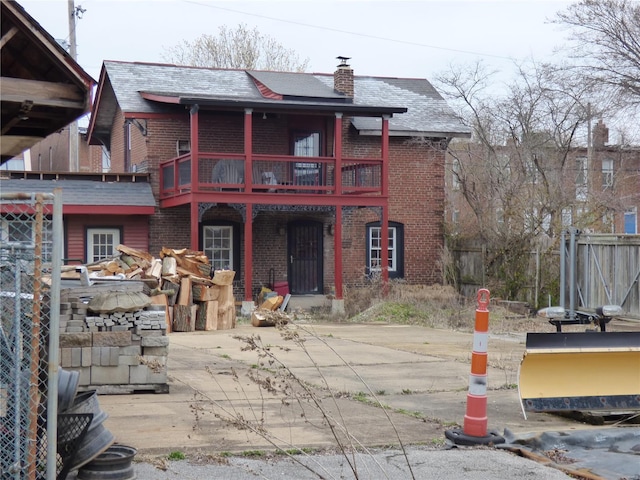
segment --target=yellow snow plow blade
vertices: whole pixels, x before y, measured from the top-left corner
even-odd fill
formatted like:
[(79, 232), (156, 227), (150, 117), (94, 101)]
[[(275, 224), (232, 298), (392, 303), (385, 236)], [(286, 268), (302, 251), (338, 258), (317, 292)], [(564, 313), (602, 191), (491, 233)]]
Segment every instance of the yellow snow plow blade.
[(523, 410), (539, 412), (550, 411), (585, 411), (598, 410), (617, 411), (622, 410), (629, 411), (640, 410), (640, 332), (597, 332), (565, 333), (559, 332), (547, 334), (528, 333), (525, 353), (520, 366), (518, 387)]

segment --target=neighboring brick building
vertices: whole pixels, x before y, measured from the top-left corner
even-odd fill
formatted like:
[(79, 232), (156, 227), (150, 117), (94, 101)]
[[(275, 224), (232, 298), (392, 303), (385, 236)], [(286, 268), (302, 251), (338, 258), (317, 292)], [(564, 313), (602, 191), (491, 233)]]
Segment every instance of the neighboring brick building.
[[(478, 144), (466, 141), (452, 147), (451, 153), (447, 157), (447, 206), (446, 221), (453, 233), (460, 233), (472, 237), (478, 230), (478, 211), (485, 225), (491, 223), (499, 230), (504, 222), (506, 205), (500, 198), (508, 197), (509, 188), (514, 189), (521, 198), (522, 211), (511, 212), (510, 220), (517, 218), (525, 224), (532, 217), (541, 234), (556, 236), (560, 230), (572, 226), (595, 233), (639, 234), (638, 215), (640, 208), (640, 146), (608, 145), (608, 130), (601, 119), (593, 128), (592, 148), (573, 147), (565, 151), (540, 150), (536, 160), (544, 171), (549, 182), (556, 185), (547, 196), (544, 192), (545, 185), (530, 159), (523, 158), (522, 150), (517, 151), (508, 145), (495, 147), (490, 154)], [(465, 180), (477, 204), (474, 212), (463, 194)], [(550, 207), (556, 209), (556, 224), (554, 225), (548, 212)]]
[[(342, 284), (354, 284), (377, 272), (415, 284), (441, 282), (441, 272), (437, 265), (443, 242), (445, 148), (451, 137), (469, 137), (469, 130), (460, 123), (444, 101), (427, 80), (354, 76), (351, 67), (341, 63), (334, 75), (210, 69), (108, 61), (103, 66), (89, 128), (90, 143), (104, 145), (110, 150), (111, 171), (147, 172), (159, 207), (151, 218), (149, 248), (153, 255), (163, 247), (202, 249), (216, 268), (233, 268), (245, 300), (250, 301), (258, 288), (272, 280), (287, 281), (292, 294), (327, 293), (335, 286), (337, 300), (342, 299)], [(388, 271), (379, 267), (388, 263)]]

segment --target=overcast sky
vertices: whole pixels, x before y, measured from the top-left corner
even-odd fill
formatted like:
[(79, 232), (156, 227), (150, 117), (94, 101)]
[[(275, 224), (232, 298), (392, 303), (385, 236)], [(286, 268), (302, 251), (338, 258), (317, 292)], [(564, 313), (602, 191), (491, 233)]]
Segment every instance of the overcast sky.
[[(514, 63), (532, 58), (539, 62), (561, 60), (555, 50), (563, 45), (568, 32), (550, 20), (574, 2), (554, 0), (450, 0), (446, 1), (428, 0), (401, 1), (377, 0), (255, 0), (251, 1), (233, 0), (75, 0), (75, 6), (85, 10), (76, 27), (78, 62), (97, 81), (103, 60), (162, 62), (167, 48), (186, 40), (190, 41), (205, 33), (216, 35), (220, 26), (234, 27), (242, 23), (274, 38), (286, 47), (296, 50), (301, 59), (308, 58), (310, 72), (332, 73), (337, 65), (336, 56), (348, 56), (355, 74), (396, 77), (434, 78), (451, 64), (471, 64), (481, 59), (490, 69), (502, 72), (501, 80), (508, 80), (515, 71)], [(68, 0), (17, 0), (55, 39), (69, 40)], [(634, 137), (640, 138), (640, 126), (629, 129), (632, 124), (640, 124), (628, 118), (604, 119), (610, 129), (610, 141), (618, 141), (618, 124)]]
[[(206, 33), (215, 35), (221, 25), (234, 26), (243, 23), (273, 37), (285, 46), (296, 50), (302, 59), (309, 58), (311, 72), (332, 73), (337, 65), (336, 55), (348, 56), (356, 74), (429, 78), (446, 69), (449, 63), (471, 63), (479, 59), (502, 70), (510, 70), (514, 61), (532, 56), (539, 61), (552, 59), (554, 47), (562, 43), (565, 32), (547, 21), (572, 2), (550, 0), (518, 1), (451, 0), (447, 1), (305, 0), (285, 1), (137, 0), (75, 0), (75, 6), (85, 10), (77, 24), (76, 33), (78, 60), (82, 67), (97, 80), (102, 60), (162, 62), (165, 48)], [(19, 0), (19, 4), (55, 38), (69, 40), (68, 0)]]

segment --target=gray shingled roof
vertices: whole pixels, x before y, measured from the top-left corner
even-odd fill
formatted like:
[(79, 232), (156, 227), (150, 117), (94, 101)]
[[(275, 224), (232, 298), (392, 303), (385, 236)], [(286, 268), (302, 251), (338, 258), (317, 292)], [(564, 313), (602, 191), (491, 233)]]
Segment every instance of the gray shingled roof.
[(85, 206), (89, 205), (104, 206), (141, 207), (155, 207), (156, 203), (149, 183), (143, 182), (103, 182), (87, 180), (74, 180), (70, 179), (60, 180), (16, 179), (8, 179), (2, 178), (0, 182), (0, 192), (5, 193), (53, 193), (54, 188), (62, 188), (63, 207), (67, 205), (78, 205)]
[[(335, 100), (337, 112), (343, 96), (333, 92), (333, 74), (321, 74), (264, 72), (247, 72), (243, 70), (223, 70), (167, 65), (105, 61), (104, 69), (122, 112), (141, 113), (163, 112), (174, 106), (147, 100), (141, 97), (141, 92), (191, 99), (221, 99), (247, 103), (254, 102), (276, 105), (283, 101), (266, 99), (260, 93), (251, 77), (253, 76), (277, 93), (299, 97), (309, 97), (308, 105), (313, 105), (314, 98), (322, 98), (322, 104), (326, 105), (326, 100)], [(352, 104), (358, 107), (403, 107), (408, 109), (407, 113), (394, 114), (390, 122), (390, 134), (401, 135), (468, 136), (471, 130), (462, 124), (445, 101), (426, 79), (410, 79), (354, 76), (355, 97)], [(380, 134), (380, 118), (355, 117), (353, 123), (363, 134)], [(98, 131), (110, 127), (113, 113), (107, 105), (100, 105), (101, 110), (95, 120)], [(103, 92), (103, 100), (109, 97), (109, 92)]]
[(262, 71), (248, 71), (247, 73), (262, 83), (272, 91), (285, 96), (296, 96), (301, 97), (330, 99), (343, 101), (348, 98), (343, 94), (334, 90), (333, 85), (328, 86), (313, 75), (294, 73), (270, 72)]

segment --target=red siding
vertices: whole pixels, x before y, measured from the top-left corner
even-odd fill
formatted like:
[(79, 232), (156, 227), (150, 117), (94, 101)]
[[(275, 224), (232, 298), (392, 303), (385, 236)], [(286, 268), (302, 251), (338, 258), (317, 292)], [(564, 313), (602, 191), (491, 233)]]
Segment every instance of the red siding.
[[(65, 227), (65, 241), (66, 239), (65, 257), (73, 259), (82, 259), (83, 263), (86, 261), (86, 228), (97, 227), (106, 227), (121, 228), (121, 243), (128, 247), (145, 251), (149, 251), (149, 224), (148, 217), (144, 216), (109, 216), (103, 215), (98, 217), (92, 216), (76, 215), (78, 216), (69, 216), (64, 219)], [(157, 256), (159, 252), (151, 253)]]

